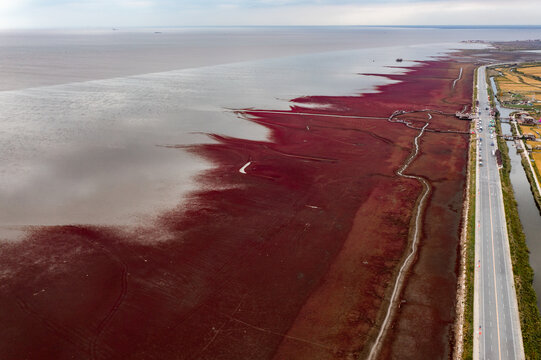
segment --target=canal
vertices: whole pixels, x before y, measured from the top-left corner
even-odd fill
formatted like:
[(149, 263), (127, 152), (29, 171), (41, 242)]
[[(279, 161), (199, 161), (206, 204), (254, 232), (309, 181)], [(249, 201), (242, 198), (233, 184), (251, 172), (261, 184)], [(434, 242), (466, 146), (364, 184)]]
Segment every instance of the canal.
[[(508, 142), (510, 162), (511, 165), (510, 178), (518, 208), (519, 215), (522, 225), (530, 255), (529, 262), (534, 272), (534, 278), (533, 285), (537, 295), (537, 303), (538, 309), (541, 309), (541, 271), (541, 215), (537, 207), (532, 193), (530, 188), (530, 184), (527, 178), (521, 162), (521, 154), (516, 152), (516, 147), (514, 142)], [(505, 108), (495, 99), (497, 109), (500, 113), (500, 118), (503, 120), (509, 119), (509, 114), (514, 110)], [(501, 125), (503, 135), (511, 135), (511, 124), (502, 122)], [(491, 83), (494, 94), (496, 93), (496, 89), (493, 78), (490, 78)]]

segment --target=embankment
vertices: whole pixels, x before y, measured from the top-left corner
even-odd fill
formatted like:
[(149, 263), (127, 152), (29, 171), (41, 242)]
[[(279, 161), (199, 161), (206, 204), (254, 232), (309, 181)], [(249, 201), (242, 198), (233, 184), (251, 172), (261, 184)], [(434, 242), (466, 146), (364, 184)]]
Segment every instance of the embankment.
[[(533, 287), (533, 278), (534, 274), (529, 262), (529, 252), (519, 215), (513, 189), (509, 175), (511, 167), (510, 161), (508, 153), (509, 150), (505, 140), (498, 136), (498, 147), (502, 154), (503, 167), (500, 171), (500, 175), (502, 184), (502, 190), (506, 216), (511, 256), (515, 285), (516, 290), (525, 355), (527, 359), (537, 359), (541, 358), (541, 349), (538, 347), (541, 342), (541, 316), (537, 307), (537, 299), (535, 291)], [(497, 133), (501, 134), (501, 126), (498, 114), (496, 117), (496, 125)]]

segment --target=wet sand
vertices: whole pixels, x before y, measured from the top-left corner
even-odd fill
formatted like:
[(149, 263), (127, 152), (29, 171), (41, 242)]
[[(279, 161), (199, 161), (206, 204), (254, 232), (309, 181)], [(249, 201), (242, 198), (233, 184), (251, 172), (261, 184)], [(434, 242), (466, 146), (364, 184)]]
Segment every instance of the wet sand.
[[(61, 226), (30, 230), (23, 242), (0, 244), (0, 310), (2, 354), (8, 359), (146, 359), (150, 358), (209, 359), (350, 359), (366, 352), (383, 311), (384, 299), (407, 246), (412, 211), (422, 187), (414, 180), (401, 178), (395, 173), (410, 154), (418, 130), (385, 120), (396, 110), (433, 109), (453, 114), (471, 102), (472, 66), (444, 59), (422, 63), (405, 75), (387, 76), (401, 82), (379, 87), (380, 93), (342, 97), (307, 97), (295, 99), (291, 111), (275, 112), (240, 110), (238, 115), (268, 128), (271, 135), (268, 141), (253, 141), (211, 134), (217, 143), (178, 147), (211, 161), (215, 167), (199, 175), (200, 190), (190, 194), (181, 207), (162, 214), (154, 224), (134, 230), (119, 227)], [(456, 282), (456, 266), (468, 140), (468, 135), (429, 133), (421, 139), (419, 156), (411, 165), (407, 173), (424, 176), (433, 187), (424, 220), (419, 256), (406, 283), (402, 304), (387, 338), (381, 358), (441, 358), (450, 353)], [(468, 124), (449, 115), (434, 114), (428, 129), (467, 130)], [(420, 126), (427, 120), (425, 112), (400, 116)], [(463, 74), (455, 89), (451, 88), (462, 66)], [(308, 116), (295, 113), (316, 113), (328, 116)]]

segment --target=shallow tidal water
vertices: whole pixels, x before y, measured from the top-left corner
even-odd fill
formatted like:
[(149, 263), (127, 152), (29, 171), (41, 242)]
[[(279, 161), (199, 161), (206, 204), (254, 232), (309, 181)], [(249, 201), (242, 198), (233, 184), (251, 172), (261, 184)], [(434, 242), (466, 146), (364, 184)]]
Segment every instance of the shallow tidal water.
[[(3, 238), (11, 237), (22, 225), (99, 224), (120, 225), (139, 224), (182, 202), (183, 193), (197, 188), (196, 175), (212, 165), (180, 149), (171, 149), (166, 145), (184, 145), (211, 141), (204, 133), (214, 133), (250, 139), (264, 139), (267, 134), (264, 128), (237, 117), (230, 109), (249, 108), (287, 109), (291, 105), (289, 99), (305, 95), (353, 95), (373, 91), (376, 86), (391, 82), (383, 77), (360, 75), (364, 73), (392, 74), (405, 72), (401, 67), (414, 66), (416, 61), (442, 56), (452, 49), (470, 46), (455, 41), (476, 38), (530, 38), (534, 29), (498, 30), (363, 28), (318, 28), (308, 31), (302, 28), (258, 29), (176, 29), (157, 34), (142, 29), (116, 33), (104, 31), (70, 31), (0, 33), (0, 50), (1, 72), (4, 76), (0, 98), (0, 233)], [(397, 56), (406, 59), (401, 63), (394, 62)]]

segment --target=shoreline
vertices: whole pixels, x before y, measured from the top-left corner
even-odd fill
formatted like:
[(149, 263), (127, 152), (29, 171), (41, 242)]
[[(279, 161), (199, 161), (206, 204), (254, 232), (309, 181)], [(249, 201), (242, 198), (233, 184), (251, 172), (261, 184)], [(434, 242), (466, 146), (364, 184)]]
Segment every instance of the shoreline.
[[(357, 356), (366, 350), (401, 259), (406, 255), (415, 203), (422, 189), (415, 179), (402, 179), (395, 172), (410, 156), (418, 126), (426, 123), (426, 113), (406, 113), (399, 116), (414, 128), (372, 117), (387, 117), (398, 109), (437, 109), (419, 144), (419, 154), (408, 168), (408, 174), (427, 178), (433, 188), (421, 218), (423, 227), (419, 251), (405, 280), (392, 328), (382, 343), (386, 354), (421, 350), (428, 358), (452, 352), (448, 339), (452, 331), (456, 284), (455, 259), (448, 255), (458, 249), (462, 198), (454, 190), (462, 188), (467, 157), (466, 124), (450, 115), (470, 102), (471, 87), (465, 85), (471, 77), (471, 66), (449, 60), (425, 61), (404, 74), (387, 76), (400, 82), (381, 86), (378, 93), (344, 97), (318, 96), (293, 99), (297, 107), (285, 114), (254, 109), (240, 111), (252, 121), (267, 127), (271, 134), (268, 141), (254, 141), (211, 134), (214, 143), (182, 147), (216, 165), (198, 177), (201, 189), (188, 195), (186, 205), (162, 214), (153, 226), (139, 230), (136, 242), (133, 234), (121, 228), (77, 225), (49, 227), (33, 230), (24, 242), (0, 245), (3, 268), (18, 274), (7, 280), (0, 290), (17, 296), (3, 296), (0, 311), (11, 314), (7, 326), (25, 330), (33, 340), (31, 348), (23, 339), (12, 339), (5, 332), (1, 337), (13, 344), (6, 355), (15, 357), (23, 351), (37, 351), (48, 344), (68, 343), (40, 355), (45, 359), (60, 359), (66, 354), (121, 354), (128, 357), (145, 348), (166, 359), (182, 344), (184, 357), (218, 354), (231, 358), (246, 358), (255, 352), (262, 358), (313, 358)], [(429, 335), (404, 333), (412, 322), (429, 330)], [(333, 105), (316, 109), (302, 108), (302, 102)], [(460, 67), (468, 66), (453, 87)], [(131, 333), (125, 340), (111, 335)], [(327, 117), (303, 115), (324, 112)], [(439, 128), (452, 133), (428, 132)], [(44, 259), (35, 265), (33, 258)]]
[[(456, 318), (455, 322), (453, 359), (457, 360), (469, 357), (473, 349), (473, 276), (472, 269), (474, 265), (473, 253), (475, 244), (474, 226), (475, 208), (475, 199), (476, 195), (475, 190), (476, 175), (476, 148), (475, 144), (472, 140), (473, 136), (470, 136), (470, 142), (468, 154), (468, 162), (465, 195), (463, 210), (462, 227), (460, 245), (459, 276), (457, 284)], [(474, 70), (472, 89), (472, 109), (476, 108), (475, 104), (477, 97), (477, 74), (479, 67)], [(470, 126), (470, 132), (475, 128), (473, 122)], [(470, 204), (473, 204), (473, 210), (471, 209)]]

